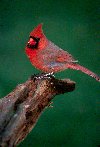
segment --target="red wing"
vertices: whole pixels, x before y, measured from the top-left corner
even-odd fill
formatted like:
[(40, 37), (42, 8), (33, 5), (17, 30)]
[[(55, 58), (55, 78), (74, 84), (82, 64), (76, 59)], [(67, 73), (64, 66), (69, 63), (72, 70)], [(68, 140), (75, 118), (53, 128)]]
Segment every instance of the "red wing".
[(49, 41), (49, 43), (47, 47), (43, 50), (41, 51), (39, 56), (38, 56), (40, 61), (42, 55), (42, 60), (47, 63), (55, 62), (62, 63), (73, 63), (74, 62), (75, 64), (76, 60), (72, 57), (72, 55), (68, 53), (68, 52), (63, 50), (53, 43)]
[(53, 43), (54, 42), (49, 41), (49, 51), (50, 49), (53, 54), (54, 60), (57, 62), (63, 62), (61, 63), (66, 62), (64, 63), (71, 62), (76, 62), (76, 61), (72, 56), (72, 55), (68, 53), (68, 52), (63, 50)]
[(56, 59), (57, 62), (76, 62), (76, 61), (72, 56), (72, 55), (68, 53), (68, 52), (61, 49), (61, 50), (58, 51)]

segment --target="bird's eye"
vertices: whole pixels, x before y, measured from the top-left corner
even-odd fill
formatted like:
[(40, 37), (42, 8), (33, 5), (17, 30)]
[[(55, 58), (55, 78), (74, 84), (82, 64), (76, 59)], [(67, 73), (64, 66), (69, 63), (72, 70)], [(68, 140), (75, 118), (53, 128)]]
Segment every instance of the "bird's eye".
[(37, 49), (38, 47), (38, 45), (40, 38), (34, 37), (35, 36), (30, 36), (27, 46), (29, 48), (33, 49)]

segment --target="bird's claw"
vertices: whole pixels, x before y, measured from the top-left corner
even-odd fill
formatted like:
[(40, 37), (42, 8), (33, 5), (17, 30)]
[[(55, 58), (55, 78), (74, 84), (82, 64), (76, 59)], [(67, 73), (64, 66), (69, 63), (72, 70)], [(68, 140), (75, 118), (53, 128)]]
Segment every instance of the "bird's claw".
[(45, 73), (44, 76), (45, 77), (55, 77), (53, 72), (49, 73)]
[(49, 73), (42, 73), (39, 75), (33, 74), (35, 75), (30, 76), (32, 77), (30, 78), (35, 80), (33, 81), (38, 80), (44, 78), (54, 78), (55, 77), (53, 73), (53, 72)]

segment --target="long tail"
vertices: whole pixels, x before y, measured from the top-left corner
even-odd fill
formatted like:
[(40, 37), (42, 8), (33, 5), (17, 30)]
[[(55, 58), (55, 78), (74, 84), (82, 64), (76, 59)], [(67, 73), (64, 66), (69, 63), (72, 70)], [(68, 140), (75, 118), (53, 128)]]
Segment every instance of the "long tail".
[(69, 63), (67, 67), (71, 69), (79, 70), (86, 74), (87, 74), (92, 77), (96, 79), (96, 80), (100, 82), (100, 77), (88, 69), (78, 64), (70, 63), (70, 65)]

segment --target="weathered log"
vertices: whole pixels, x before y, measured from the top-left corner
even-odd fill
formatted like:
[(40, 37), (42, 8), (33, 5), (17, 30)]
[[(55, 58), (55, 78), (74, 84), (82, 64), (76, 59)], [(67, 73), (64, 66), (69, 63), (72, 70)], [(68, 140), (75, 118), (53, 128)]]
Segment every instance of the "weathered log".
[(27, 135), (32, 129), (35, 125), (41, 113), (46, 107), (50, 106), (50, 103), (54, 96), (60, 94), (73, 91), (75, 88), (75, 82), (71, 81), (68, 79), (63, 79), (61, 80), (57, 79), (50, 75), (51, 76), (45, 76), (42, 74), (41, 78), (36, 78), (35, 76), (31, 76), (25, 83), (19, 85), (10, 93), (6, 96), (0, 100), (0, 146), (3, 147), (11, 147), (15, 146), (21, 142)]

